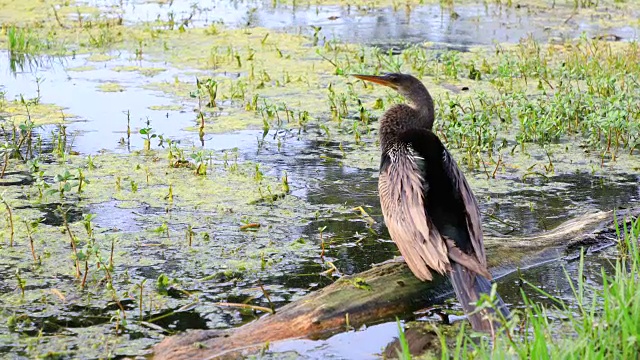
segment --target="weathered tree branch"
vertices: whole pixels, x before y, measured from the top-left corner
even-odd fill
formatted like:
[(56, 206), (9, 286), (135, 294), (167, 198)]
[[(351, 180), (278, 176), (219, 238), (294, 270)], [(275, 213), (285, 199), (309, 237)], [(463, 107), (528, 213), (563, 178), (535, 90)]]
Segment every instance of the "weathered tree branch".
[[(241, 354), (259, 349), (267, 342), (297, 338), (318, 339), (343, 331), (350, 325), (357, 328), (364, 324), (372, 324), (405, 314), (447, 299), (453, 293), (445, 277), (436, 277), (432, 282), (420, 282), (402, 262), (386, 262), (361, 273), (341, 278), (333, 284), (280, 308), (275, 315), (268, 315), (241, 327), (224, 331), (208, 330), (191, 331), (187, 333), (166, 338), (154, 348), (154, 359), (160, 360), (237, 358)], [(561, 257), (569, 251), (584, 246), (611, 242), (611, 235), (615, 228), (613, 211), (588, 214), (564, 223), (553, 230), (529, 237), (486, 237), (485, 242), (490, 268), (496, 278), (520, 268), (532, 266), (543, 261)], [(625, 216), (637, 217), (640, 212), (640, 208), (616, 211), (619, 223)], [(356, 278), (369, 284), (366, 288), (355, 285)]]

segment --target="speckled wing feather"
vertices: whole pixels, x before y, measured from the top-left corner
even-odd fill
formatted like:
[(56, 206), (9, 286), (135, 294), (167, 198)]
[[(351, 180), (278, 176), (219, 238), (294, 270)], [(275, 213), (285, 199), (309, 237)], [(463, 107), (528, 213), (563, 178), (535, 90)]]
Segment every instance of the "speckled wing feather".
[(408, 145), (404, 144), (399, 144), (382, 154), (382, 158), (379, 181), (379, 191), (382, 210), (389, 233), (415, 276), (422, 280), (432, 280), (431, 269), (443, 274), (450, 269), (447, 247), (436, 228), (425, 214), (423, 179), (419, 163), (424, 160)]

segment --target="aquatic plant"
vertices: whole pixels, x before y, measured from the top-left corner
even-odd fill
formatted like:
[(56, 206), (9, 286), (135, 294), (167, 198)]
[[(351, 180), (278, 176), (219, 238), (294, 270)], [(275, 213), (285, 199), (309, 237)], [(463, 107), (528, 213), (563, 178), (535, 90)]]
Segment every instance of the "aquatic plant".
[(14, 238), (15, 232), (14, 223), (13, 212), (10, 205), (9, 204), (5, 198), (4, 193), (3, 191), (3, 194), (0, 194), (0, 201), (5, 207), (7, 214), (9, 229), (9, 247), (13, 247), (14, 243)]
[(79, 195), (83, 190), (82, 187), (86, 184), (90, 184), (90, 180), (85, 177), (83, 172), (81, 168), (78, 168), (77, 170), (78, 174), (76, 177), (76, 178), (78, 181), (78, 186), (77, 191)]
[(42, 41), (40, 37), (28, 28), (13, 26), (9, 26), (6, 31), (9, 54), (9, 64), (10, 70), (15, 74), (19, 68), (23, 70), (26, 64), (31, 64), (34, 55), (52, 47), (50, 43)]
[[(617, 241), (625, 249), (616, 260), (613, 275), (601, 269), (602, 286), (596, 286), (589, 283), (584, 275), (585, 267), (584, 253), (581, 252), (577, 278), (567, 278), (574, 296), (571, 300), (560, 299), (548, 293), (541, 288), (524, 280), (523, 283), (550, 301), (551, 307), (531, 300), (523, 293), (523, 299), (526, 307), (517, 313), (513, 320), (504, 323), (504, 332), (497, 330), (494, 340), (483, 338), (478, 339), (467, 334), (463, 326), (458, 334), (455, 346), (451, 349), (443, 347), (443, 357), (448, 357), (451, 350), (456, 358), (504, 358), (516, 356), (520, 358), (539, 357), (559, 359), (588, 358), (601, 358), (615, 354), (621, 358), (635, 357), (640, 349), (640, 345), (636, 340), (640, 334), (636, 318), (640, 311), (640, 284), (636, 281), (640, 270), (640, 250), (637, 243), (640, 238), (640, 219), (622, 219), (616, 227)], [(559, 325), (549, 317), (553, 314), (557, 318), (563, 319), (564, 326)], [(488, 296), (478, 302), (488, 306), (492, 306)]]
[(187, 242), (189, 247), (192, 247), (193, 239), (196, 234), (193, 230), (193, 228), (191, 224), (190, 223), (187, 227), (185, 237), (186, 235)]
[(61, 199), (65, 198), (65, 194), (69, 193), (73, 187), (78, 186), (78, 192), (81, 192), (81, 183), (80, 179), (76, 176), (70, 173), (69, 170), (65, 170), (64, 173), (58, 174), (56, 175), (55, 179), (58, 185), (58, 188), (51, 188), (47, 191), (47, 195), (50, 195), (58, 193)]
[(2, 156), (3, 160), (2, 170), (0, 172), (0, 178), (3, 178), (5, 174), (7, 167), (8, 166), (10, 157), (12, 156), (15, 150), (15, 147), (11, 144), (9, 142), (5, 141), (4, 143), (0, 145), (0, 156)]
[(208, 78), (202, 81), (198, 78), (196, 78), (196, 84), (197, 90), (196, 94), (191, 93), (193, 97), (198, 97), (199, 101), (200, 101), (204, 94), (208, 98), (205, 106), (211, 108), (216, 107), (216, 101), (218, 90), (218, 82), (212, 78)]
[(399, 359), (404, 360), (411, 360), (412, 357), (409, 349), (409, 345), (400, 321), (397, 317), (396, 319), (397, 326), (398, 332), (398, 337), (401, 349), (401, 350), (396, 349), (397, 354)]
[(144, 140), (144, 150), (150, 151), (151, 147), (151, 139), (156, 138), (158, 135), (154, 133), (154, 132), (150, 124), (150, 120), (151, 119), (147, 118), (146, 123), (146, 127), (139, 129), (139, 133), (145, 136), (141, 138)]
[(25, 292), (26, 280), (23, 279), (20, 275), (20, 270), (16, 268), (15, 275), (17, 282), (18, 288), (20, 289), (22, 297), (24, 298)]
[(190, 155), (191, 159), (194, 161), (195, 165), (195, 174), (198, 175), (206, 175), (207, 173), (206, 157), (207, 155), (205, 151), (204, 150), (200, 150)]
[(42, 219), (37, 219), (39, 220), (29, 221), (23, 220), (27, 233), (27, 237), (29, 238), (30, 249), (35, 264), (40, 262), (40, 256), (37, 255), (35, 249), (33, 235), (36, 231), (41, 220)]

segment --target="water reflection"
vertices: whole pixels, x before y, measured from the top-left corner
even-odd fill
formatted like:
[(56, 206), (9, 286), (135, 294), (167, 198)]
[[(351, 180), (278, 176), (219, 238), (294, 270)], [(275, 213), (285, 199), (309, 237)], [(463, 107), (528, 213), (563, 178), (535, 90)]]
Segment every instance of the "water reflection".
[[(531, 36), (537, 40), (546, 41), (551, 38), (564, 40), (576, 37), (585, 32), (590, 36), (613, 33), (625, 40), (637, 38), (637, 26), (599, 24), (586, 15), (575, 13), (569, 4), (557, 4), (553, 7), (526, 5), (509, 6), (484, 2), (451, 6), (439, 4), (409, 5), (399, 4), (395, 7), (355, 6), (324, 6), (296, 3), (292, 6), (275, 2), (258, 0), (236, 1), (208, 0), (195, 3), (184, 0), (178, 0), (167, 3), (159, 3), (136, 0), (123, 1), (119, 10), (126, 21), (132, 23), (147, 21), (176, 19), (177, 24), (188, 18), (194, 26), (205, 26), (220, 22), (233, 27), (248, 27), (257, 26), (311, 34), (315, 31), (312, 27), (321, 27), (321, 37), (349, 42), (381, 45), (430, 42), (452, 44), (459, 46), (490, 45), (496, 42), (518, 42), (521, 37)], [(112, 8), (113, 0), (93, 0), (88, 3), (107, 10)], [(608, 9), (598, 7), (594, 11), (593, 17), (608, 17)]]
[(30, 54), (19, 53), (10, 51), (6, 52), (8, 60), (7, 61), (9, 70), (9, 74), (11, 74), (15, 77), (19, 73), (31, 73), (40, 67), (46, 66), (56, 59), (55, 58), (46, 56), (34, 56)]
[[(94, 154), (104, 149), (120, 152), (143, 149), (143, 138), (138, 133), (139, 129), (146, 126), (146, 121), (150, 120), (151, 127), (156, 134), (170, 134), (173, 140), (180, 140), (187, 144), (196, 144), (196, 133), (184, 129), (195, 124), (199, 121), (192, 109), (158, 111), (151, 108), (165, 101), (163, 93), (144, 88), (151, 77), (129, 71), (117, 71), (118, 67), (139, 66), (152, 68), (158, 66), (153, 63), (145, 61), (133, 60), (125, 54), (119, 54), (118, 57), (105, 63), (94, 63), (87, 60), (87, 56), (48, 58), (37, 58), (24, 66), (24, 70), (15, 72), (10, 62), (8, 52), (0, 52), (0, 75), (3, 79), (0, 89), (7, 100), (37, 98), (39, 103), (58, 105), (74, 116), (68, 126), (68, 133), (73, 134), (73, 149), (84, 154)], [(260, 131), (240, 131), (229, 134), (206, 134), (203, 139), (207, 148), (216, 150), (225, 149), (246, 145), (254, 148), (256, 136)], [(153, 77), (153, 81), (161, 81), (173, 82), (176, 78), (192, 82), (193, 76), (184, 75), (182, 71), (169, 67)], [(117, 92), (104, 92), (97, 87), (107, 81), (120, 83), (125, 90)], [(121, 142), (126, 136), (127, 120), (129, 113), (133, 135), (126, 147)], [(80, 71), (70, 71), (69, 69), (87, 67), (95, 67)], [(152, 146), (157, 147), (155, 139)]]
[[(480, 201), (481, 211), (492, 216), (485, 216), (487, 231), (515, 235), (523, 235), (552, 229), (564, 221), (582, 214), (588, 210), (605, 210), (628, 206), (640, 200), (640, 189), (639, 185), (640, 178), (637, 174), (615, 175), (593, 175), (589, 173), (577, 173), (575, 174), (561, 174), (545, 180), (539, 179), (528, 181), (532, 185), (530, 190), (501, 194), (492, 193), (484, 194), (478, 194), (479, 198), (491, 197), (491, 201)], [(504, 226), (505, 220), (512, 226)], [(492, 219), (500, 219), (501, 223)], [(554, 186), (550, 186), (541, 187), (549, 184)]]

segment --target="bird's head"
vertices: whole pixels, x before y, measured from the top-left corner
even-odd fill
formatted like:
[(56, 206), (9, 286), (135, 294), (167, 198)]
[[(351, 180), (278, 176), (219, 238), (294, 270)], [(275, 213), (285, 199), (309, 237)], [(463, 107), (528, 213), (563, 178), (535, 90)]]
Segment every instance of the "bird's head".
[(379, 76), (367, 75), (352, 75), (359, 79), (383, 85), (391, 88), (395, 90), (407, 100), (409, 106), (419, 113), (419, 119), (424, 120), (424, 126), (431, 128), (434, 121), (434, 110), (433, 101), (428, 91), (421, 81), (411, 75), (399, 73), (390, 73)]
[(416, 78), (408, 74), (396, 73), (388, 73), (380, 76), (366, 75), (361, 75), (357, 74), (353, 76), (359, 79), (375, 83), (389, 87), (397, 91), (407, 99), (412, 99), (414, 93), (423, 93), (425, 89), (423, 84)]

